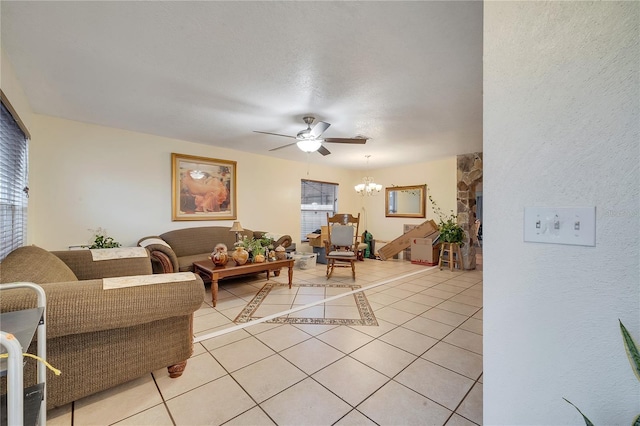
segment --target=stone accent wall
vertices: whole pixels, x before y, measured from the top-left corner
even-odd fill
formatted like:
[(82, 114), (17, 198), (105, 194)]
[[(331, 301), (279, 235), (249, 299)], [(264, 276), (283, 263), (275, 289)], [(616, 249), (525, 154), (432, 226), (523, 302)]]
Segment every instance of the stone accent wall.
[(475, 269), (476, 265), (475, 232), (476, 192), (476, 185), (482, 181), (483, 175), (483, 154), (480, 152), (457, 156), (457, 222), (462, 227), (465, 232), (465, 240), (462, 249), (463, 265), (465, 269)]

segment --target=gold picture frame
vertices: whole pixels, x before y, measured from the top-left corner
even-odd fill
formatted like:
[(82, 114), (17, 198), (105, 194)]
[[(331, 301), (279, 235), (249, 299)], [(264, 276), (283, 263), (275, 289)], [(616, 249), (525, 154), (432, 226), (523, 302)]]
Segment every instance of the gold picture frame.
[(237, 162), (218, 159), (172, 153), (171, 157), (172, 169), (172, 221), (214, 220), (237, 220), (236, 197), (236, 181)]

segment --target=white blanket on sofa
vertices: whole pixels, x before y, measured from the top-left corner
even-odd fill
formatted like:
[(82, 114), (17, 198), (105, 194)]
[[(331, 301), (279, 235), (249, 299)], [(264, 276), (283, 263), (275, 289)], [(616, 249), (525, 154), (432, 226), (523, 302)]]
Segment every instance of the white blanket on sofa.
[(118, 259), (129, 258), (148, 257), (148, 253), (144, 247), (122, 247), (120, 248), (94, 249), (90, 250), (92, 255), (93, 261), (97, 261)]
[(184, 281), (190, 281), (195, 279), (195, 275), (191, 272), (182, 272), (178, 273), (159, 274), (121, 277), (103, 278), (103, 290), (115, 289), (136, 286), (170, 283)]

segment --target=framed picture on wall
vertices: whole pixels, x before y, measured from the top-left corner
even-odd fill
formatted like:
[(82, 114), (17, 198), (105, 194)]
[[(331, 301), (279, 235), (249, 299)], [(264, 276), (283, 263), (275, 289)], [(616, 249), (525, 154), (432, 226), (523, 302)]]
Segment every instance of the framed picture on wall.
[(204, 220), (237, 220), (236, 199), (236, 173), (237, 165), (236, 161), (231, 161), (172, 153), (171, 157), (172, 165), (172, 221)]

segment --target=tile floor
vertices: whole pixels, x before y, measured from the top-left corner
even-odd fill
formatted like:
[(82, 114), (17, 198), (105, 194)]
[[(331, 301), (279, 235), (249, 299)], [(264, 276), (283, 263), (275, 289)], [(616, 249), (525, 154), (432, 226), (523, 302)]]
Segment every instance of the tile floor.
[[(267, 281), (263, 275), (221, 282), (217, 308), (211, 307), (211, 293), (208, 285), (206, 300), (194, 318), (195, 350), (182, 377), (170, 380), (165, 368), (120, 386), (48, 412), (48, 424), (53, 425), (428, 425), (469, 425), (482, 424), (482, 271), (441, 271), (400, 260), (378, 261), (368, 259), (357, 264), (357, 284), (366, 289), (365, 293), (379, 325), (329, 325), (252, 322), (241, 324), (243, 328), (211, 338), (207, 335), (239, 325), (232, 322)], [(264, 316), (336, 295), (340, 291), (295, 287), (268, 296), (255, 315)], [(354, 315), (353, 296), (346, 296), (329, 303), (324, 303), (290, 314), (299, 317), (330, 317), (335, 314)], [(314, 268), (294, 271), (294, 283), (325, 283), (325, 264)], [(337, 269), (330, 282), (352, 284), (350, 269)], [(286, 274), (272, 279), (284, 283)]]

